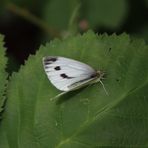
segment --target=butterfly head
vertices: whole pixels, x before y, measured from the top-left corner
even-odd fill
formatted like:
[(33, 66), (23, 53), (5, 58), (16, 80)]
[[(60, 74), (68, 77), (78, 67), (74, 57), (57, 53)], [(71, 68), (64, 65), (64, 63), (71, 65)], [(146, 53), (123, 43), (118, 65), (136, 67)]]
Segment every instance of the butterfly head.
[(104, 90), (107, 96), (109, 95), (108, 92), (105, 87), (102, 81), (104, 78), (105, 80), (106, 73), (104, 71), (100, 71), (100, 70), (96, 72), (97, 77), (97, 79), (98, 77), (97, 82), (100, 82), (103, 87)]
[(103, 71), (98, 70), (97, 72), (96, 70), (96, 77), (97, 77), (101, 80), (105, 78), (105, 74), (107, 74)]

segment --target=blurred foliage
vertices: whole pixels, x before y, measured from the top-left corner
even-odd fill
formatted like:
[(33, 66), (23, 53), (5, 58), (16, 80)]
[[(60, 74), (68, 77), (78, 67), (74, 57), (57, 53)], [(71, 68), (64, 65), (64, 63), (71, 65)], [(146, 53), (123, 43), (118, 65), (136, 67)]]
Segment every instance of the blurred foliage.
[[(69, 31), (76, 32), (68, 28), (77, 28), (77, 33), (85, 31), (91, 28), (99, 33), (101, 31), (110, 33), (115, 32), (119, 33), (124, 31), (129, 33), (132, 32), (133, 34), (140, 30), (134, 30), (136, 32), (133, 32), (133, 29), (138, 29), (138, 23), (139, 25), (138, 18), (142, 23), (147, 23), (146, 14), (147, 5), (147, 0), (143, 0), (141, 1), (135, 0), (134, 3), (130, 0), (114, 0), (110, 1), (106, 0), (63, 0), (45, 0), (41, 1), (39, 0), (35, 1), (31, 0), (2, 0), (0, 3), (0, 8), (6, 11), (1, 16), (5, 23), (6, 19), (8, 19), (10, 23), (16, 21), (21, 21), (17, 18), (15, 21), (16, 15), (20, 18), (28, 21), (28, 25), (30, 22), (44, 31), (43, 36), (41, 36), (41, 42), (47, 36), (46, 40), (50, 40), (51, 38), (63, 36), (64, 33), (71, 34)], [(71, 18), (74, 12), (80, 4), (80, 8), (77, 10), (77, 14), (75, 17), (75, 26), (71, 27), (69, 26)], [(145, 22), (143, 20), (145, 16)], [(3, 11), (0, 11), (0, 15), (1, 13)]]
[(90, 25), (91, 28), (101, 27), (116, 28), (120, 27), (120, 26), (125, 20), (126, 16), (128, 13), (128, 8), (127, 0), (111, 0), (113, 1), (107, 0), (82, 0), (82, 7), (83, 7), (82, 11), (83, 17), (87, 20)]
[(68, 26), (69, 21), (73, 11), (77, 5), (81, 4), (81, 10), (79, 15), (79, 20), (84, 19), (86, 20), (90, 28), (102, 27), (106, 27), (111, 28), (119, 27), (124, 20), (127, 13), (128, 13), (127, 4), (126, 0), (111, 0), (113, 1), (103, 0), (78, 0), (50, 0), (47, 4), (45, 8), (45, 12), (44, 12), (43, 16), (45, 16), (45, 21), (49, 23), (52, 27), (53, 26), (59, 30), (66, 30)]
[(80, 1), (81, 0), (61, 0), (63, 1), (59, 0), (51, 0), (46, 4), (43, 14), (43, 18), (45, 18), (45, 20), (49, 25), (54, 27), (55, 28), (59, 30), (66, 30), (68, 28), (69, 22), (70, 19), (75, 8), (79, 5)]
[(38, 0), (33, 1), (35, 0), (2, 0), (9, 5), (11, 3), (16, 4), (16, 5), (21, 7), (24, 8), (28, 9), (29, 10), (34, 13), (39, 14), (40, 14), (40, 13), (44, 7), (46, 2), (49, 0), (42, 0), (44, 1)]

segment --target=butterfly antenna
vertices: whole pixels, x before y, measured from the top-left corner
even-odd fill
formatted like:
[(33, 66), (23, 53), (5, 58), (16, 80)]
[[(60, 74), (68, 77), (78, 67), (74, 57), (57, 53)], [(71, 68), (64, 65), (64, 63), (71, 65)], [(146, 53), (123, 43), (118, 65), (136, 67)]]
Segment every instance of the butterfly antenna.
[(103, 87), (104, 90), (107, 96), (109, 96), (109, 94), (106, 89), (102, 81), (100, 79), (99, 81)]

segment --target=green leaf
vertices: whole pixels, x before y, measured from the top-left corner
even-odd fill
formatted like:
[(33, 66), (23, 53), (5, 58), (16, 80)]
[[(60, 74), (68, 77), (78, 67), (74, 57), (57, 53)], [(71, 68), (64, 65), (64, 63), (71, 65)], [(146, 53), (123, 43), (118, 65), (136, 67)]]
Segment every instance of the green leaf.
[(0, 147), (3, 148), (9, 148), (8, 140), (6, 134), (4, 127), (1, 125), (0, 126)]
[(5, 70), (6, 69), (7, 59), (5, 56), (5, 48), (3, 47), (4, 43), (3, 40), (4, 38), (1, 34), (0, 37), (0, 122), (1, 122), (0, 125), (0, 147), (3, 148), (8, 148), (8, 143), (5, 130), (3, 126), (2, 128), (2, 123), (1, 119), (2, 120), (4, 119), (1, 117), (3, 109), (4, 109), (5, 96), (3, 95), (5, 95), (6, 87), (7, 80), (6, 80), (8, 75)]
[(127, 1), (125, 0), (91, 0), (82, 0), (83, 12), (82, 11), (83, 16), (88, 22), (90, 26), (90, 28), (98, 27), (108, 27), (110, 29), (117, 27), (119, 28), (120, 26), (123, 22), (124, 21), (127, 14)]
[[(110, 36), (106, 35), (96, 35), (90, 31), (86, 33), (86, 34), (68, 38), (62, 41), (58, 40), (55, 40), (45, 46), (41, 46), (39, 50), (35, 56), (31, 56), (24, 66), (20, 69), (19, 73), (14, 73), (11, 79), (8, 92), (8, 100), (4, 116), (5, 118), (4, 123), (9, 145), (18, 148), (24, 148), (28, 147), (33, 148), (91, 148), (102, 146), (147, 146), (148, 136), (148, 122), (147, 118), (148, 112), (148, 92), (148, 47), (143, 41), (139, 40), (131, 41), (128, 35), (124, 34), (118, 36), (114, 34)], [(49, 100), (60, 93), (49, 81), (43, 69), (42, 60), (42, 56), (53, 55), (68, 57), (81, 61), (90, 65), (96, 69), (100, 69), (106, 71), (107, 76), (103, 82), (110, 95), (106, 95), (100, 83), (95, 84), (90, 86), (67, 94), (58, 99), (56, 102)]]
[(5, 88), (7, 75), (6, 70), (5, 72), (7, 62), (7, 58), (5, 56), (5, 48), (3, 47), (4, 43), (3, 41), (3, 37), (4, 36), (0, 35), (0, 112), (3, 110), (3, 106), (5, 98), (4, 95)]
[[(46, 6), (43, 13), (43, 17), (48, 24), (58, 30), (67, 30), (70, 19), (74, 11), (78, 6), (80, 3), (81, 5), (81, 10), (79, 15), (80, 15), (79, 19), (81, 18), (82, 22), (84, 19), (87, 24), (87, 21), (90, 28), (95, 28), (106, 27), (110, 29), (118, 28), (121, 26), (125, 19), (127, 15), (128, 9), (128, 5), (126, 0), (111, 0), (113, 1), (105, 0), (61, 0), (50, 0), (46, 5)], [(87, 29), (87, 28), (88, 27), (84, 28)]]

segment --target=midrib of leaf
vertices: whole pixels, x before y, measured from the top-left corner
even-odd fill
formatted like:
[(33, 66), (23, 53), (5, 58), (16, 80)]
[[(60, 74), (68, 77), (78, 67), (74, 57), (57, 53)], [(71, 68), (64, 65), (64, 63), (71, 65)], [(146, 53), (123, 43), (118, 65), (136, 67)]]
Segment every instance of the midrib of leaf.
[(83, 141), (74, 140), (70, 143), (75, 143), (88, 147), (86, 148), (95, 147), (91, 144), (82, 142)]

